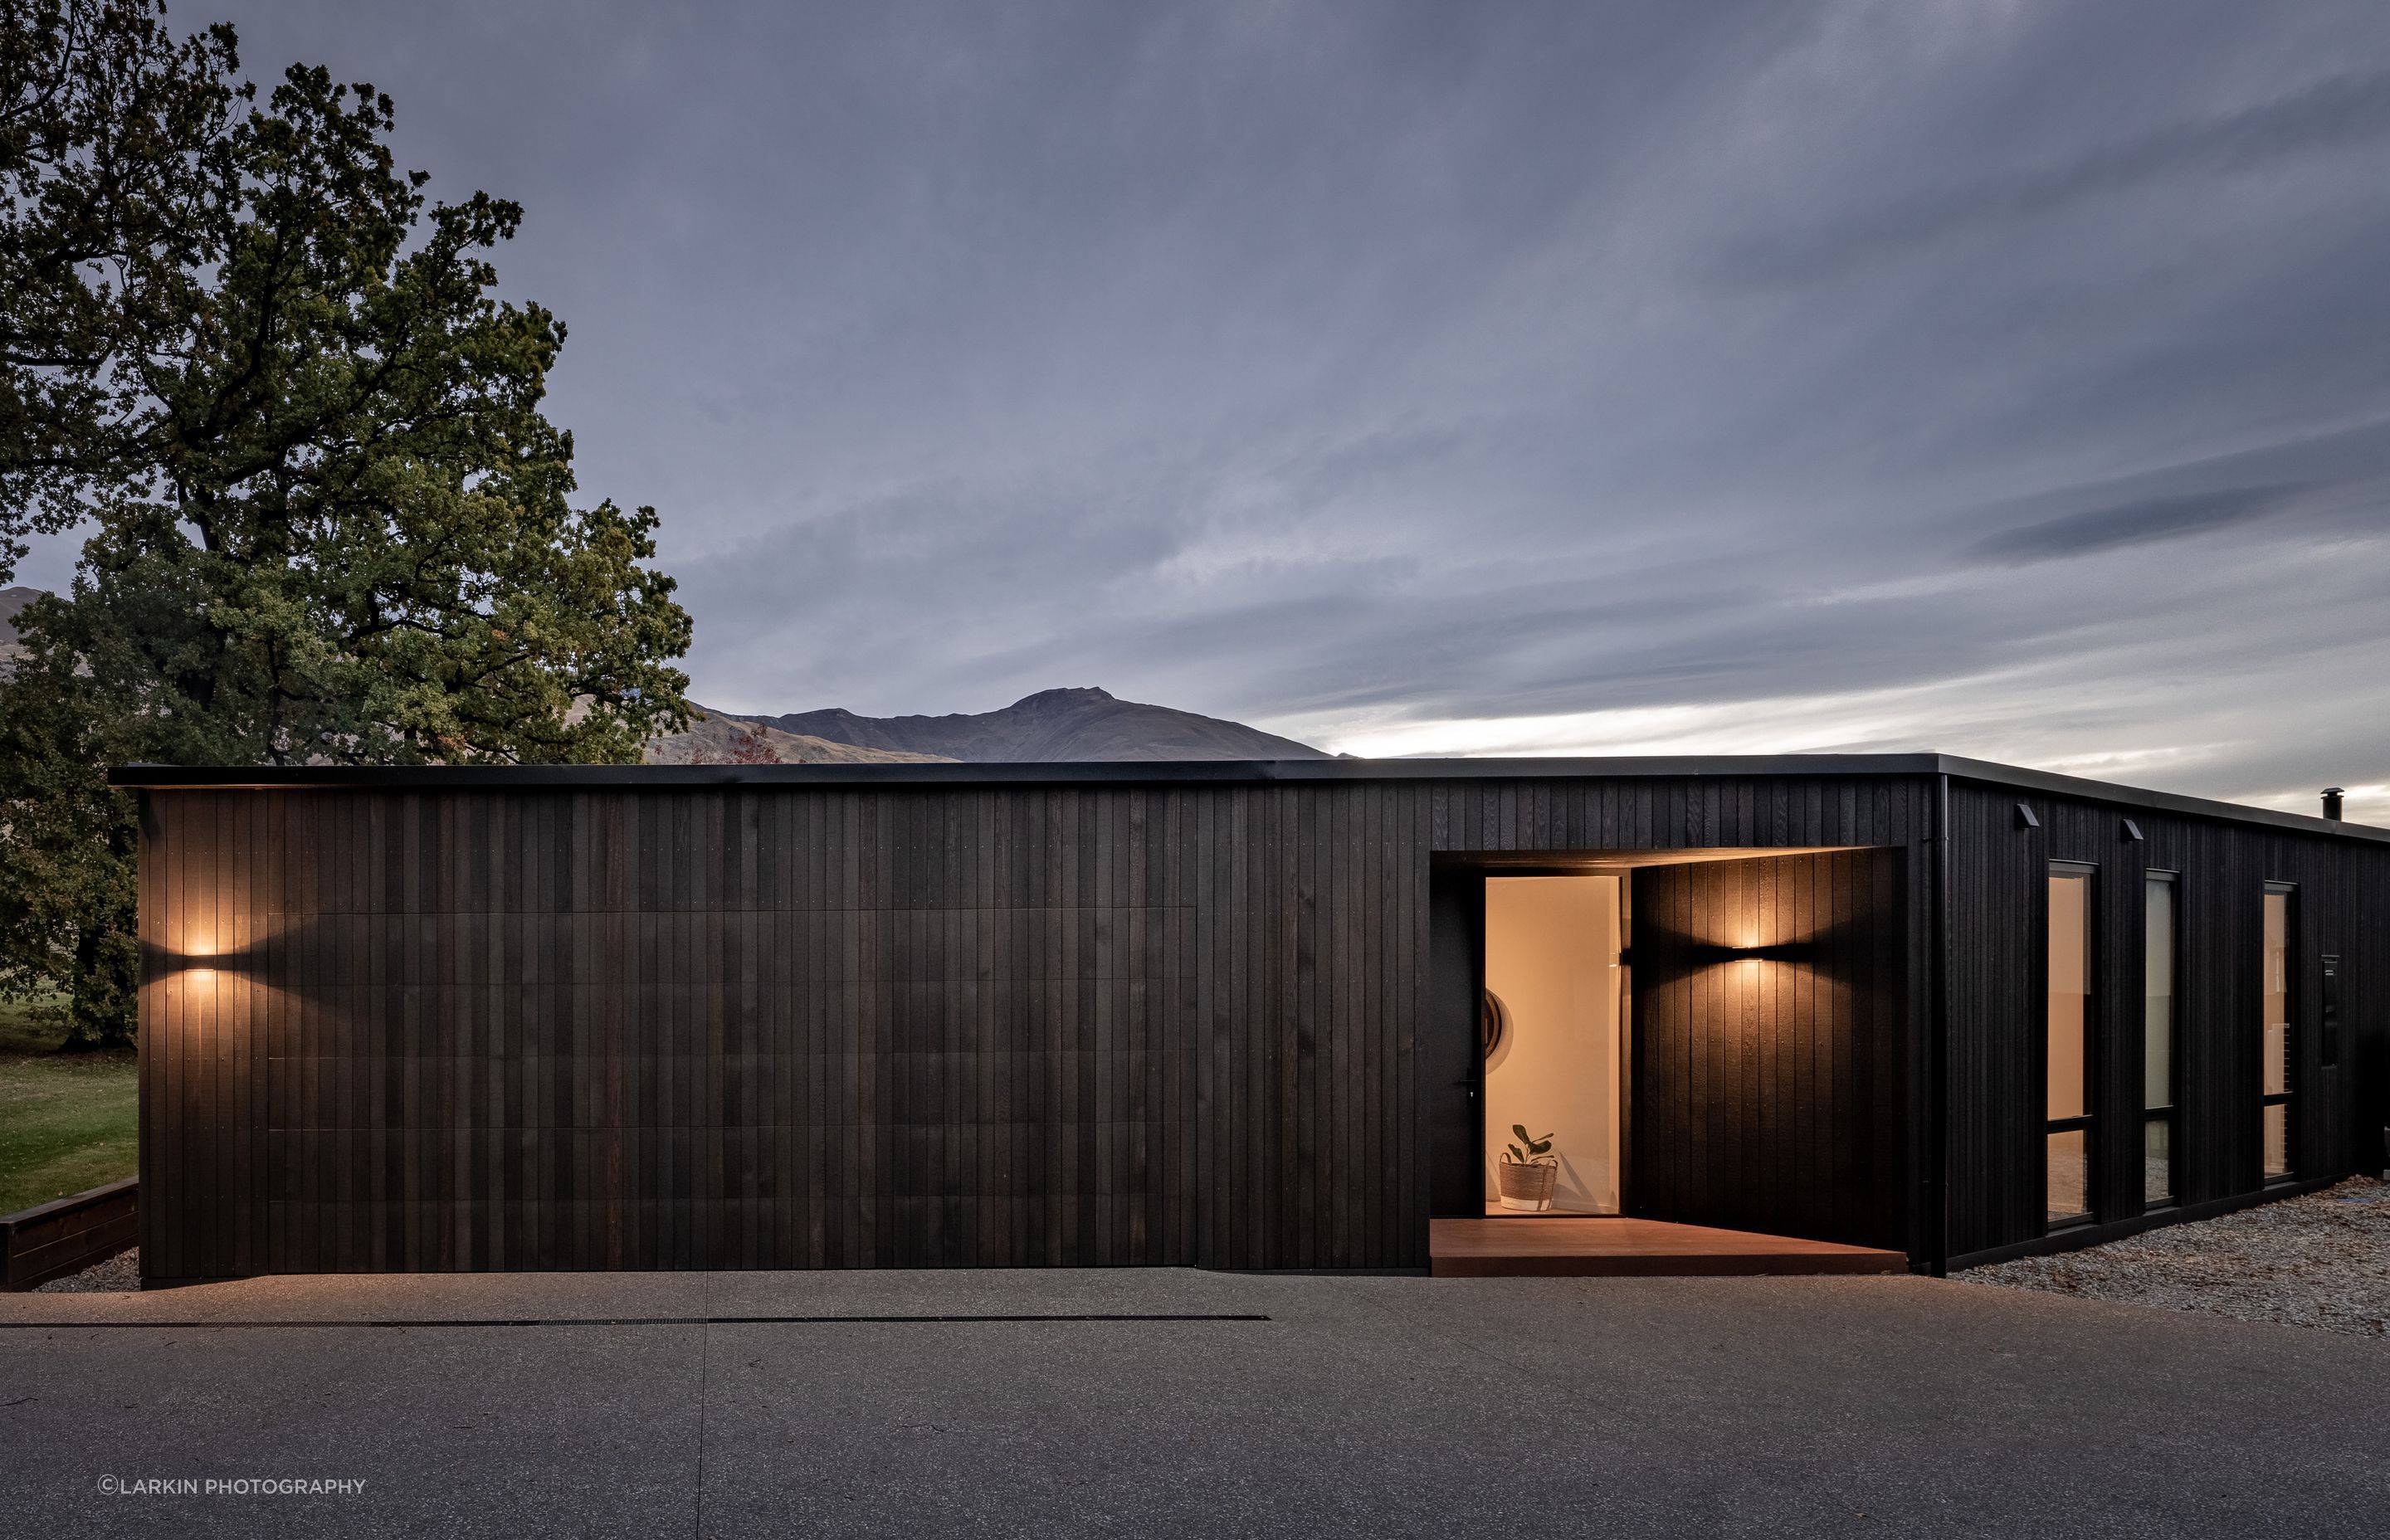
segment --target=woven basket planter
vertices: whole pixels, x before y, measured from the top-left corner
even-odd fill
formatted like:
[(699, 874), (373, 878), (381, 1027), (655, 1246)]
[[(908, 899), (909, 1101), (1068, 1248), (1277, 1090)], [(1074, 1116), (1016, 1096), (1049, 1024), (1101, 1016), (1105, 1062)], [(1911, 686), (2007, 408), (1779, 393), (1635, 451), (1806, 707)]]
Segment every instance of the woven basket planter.
[(1547, 1162), (1522, 1164), (1505, 1160), (1497, 1162), (1497, 1179), (1501, 1205), (1506, 1208), (1538, 1212), (1550, 1210), (1559, 1169), (1558, 1164)]

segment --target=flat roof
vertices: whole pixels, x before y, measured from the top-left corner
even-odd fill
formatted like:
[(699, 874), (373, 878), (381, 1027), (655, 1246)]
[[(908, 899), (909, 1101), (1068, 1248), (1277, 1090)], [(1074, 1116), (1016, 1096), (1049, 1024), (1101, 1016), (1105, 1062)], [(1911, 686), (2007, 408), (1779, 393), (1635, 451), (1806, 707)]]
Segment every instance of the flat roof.
[(472, 764), (451, 766), (121, 766), (109, 771), (109, 784), (146, 790), (349, 789), (358, 789), (715, 788), (748, 786), (1058, 786), (1126, 784), (1225, 784), (1500, 779), (1746, 778), (1780, 776), (1938, 776), (2033, 792), (2078, 797), (2171, 813), (2390, 843), (2390, 829), (1935, 753), (1818, 754), (1514, 758), (1343, 758), (1255, 761), (1135, 761), (1061, 763), (700, 765)]

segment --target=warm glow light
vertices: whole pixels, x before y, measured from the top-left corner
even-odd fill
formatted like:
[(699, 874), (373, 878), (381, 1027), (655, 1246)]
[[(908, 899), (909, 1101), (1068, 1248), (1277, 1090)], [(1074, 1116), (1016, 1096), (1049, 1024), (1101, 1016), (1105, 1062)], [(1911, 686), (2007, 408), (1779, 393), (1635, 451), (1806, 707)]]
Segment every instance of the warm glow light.
[(1744, 964), (1748, 972), (1763, 962), (1805, 962), (1810, 959), (1813, 951), (1809, 944), (1799, 943), (1749, 941), (1738, 943), (1712, 943), (1695, 947), (1695, 955), (1713, 963), (1739, 962)]

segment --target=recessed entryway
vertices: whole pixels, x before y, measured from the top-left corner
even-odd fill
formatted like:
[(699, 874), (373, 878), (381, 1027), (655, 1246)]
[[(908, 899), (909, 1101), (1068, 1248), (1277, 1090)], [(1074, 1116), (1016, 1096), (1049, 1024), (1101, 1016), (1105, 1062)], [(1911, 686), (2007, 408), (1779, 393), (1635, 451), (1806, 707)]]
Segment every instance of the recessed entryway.
[(1477, 854), (1439, 862), (1433, 916), (1437, 1009), (1430, 1084), (1435, 1109), (1432, 1261), (1440, 1271), (1476, 1242), (1450, 1224), (1608, 1224), (1582, 1234), (1513, 1235), (1497, 1250), (1528, 1259), (1493, 1271), (1552, 1272), (1876, 1271), (1904, 1267), (1904, 1193), (1905, 895), (1898, 853), (1874, 847), (1754, 852), (1749, 848), (1542, 853), (1538, 866)]

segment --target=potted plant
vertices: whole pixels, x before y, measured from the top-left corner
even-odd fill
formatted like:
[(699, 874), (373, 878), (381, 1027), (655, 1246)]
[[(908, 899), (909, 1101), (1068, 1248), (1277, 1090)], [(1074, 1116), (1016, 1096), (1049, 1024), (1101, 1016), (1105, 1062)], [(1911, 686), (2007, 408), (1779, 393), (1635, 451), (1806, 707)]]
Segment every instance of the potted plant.
[(1529, 1136), (1524, 1125), (1513, 1123), (1512, 1132), (1517, 1142), (1510, 1144), (1497, 1168), (1501, 1206), (1529, 1212), (1549, 1211), (1559, 1169), (1558, 1157), (1551, 1153), (1553, 1136), (1549, 1134), (1538, 1138)]

